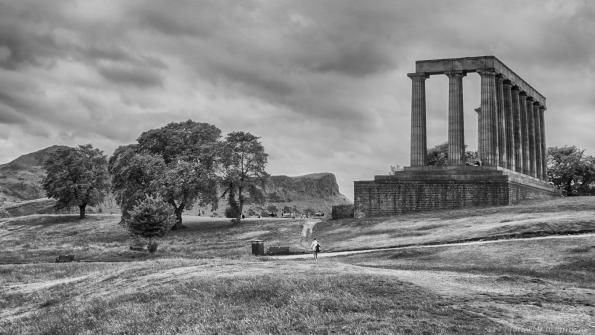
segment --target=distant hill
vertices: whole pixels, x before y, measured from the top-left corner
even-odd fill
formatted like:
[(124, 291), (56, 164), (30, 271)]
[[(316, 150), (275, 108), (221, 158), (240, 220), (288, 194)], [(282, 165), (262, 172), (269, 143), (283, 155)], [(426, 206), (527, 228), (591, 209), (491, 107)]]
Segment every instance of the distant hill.
[[(293, 177), (283, 175), (271, 176), (264, 188), (265, 198), (265, 204), (250, 203), (245, 208), (245, 214), (250, 210), (259, 214), (272, 206), (276, 207), (279, 213), (286, 207), (300, 213), (306, 210), (329, 213), (332, 205), (351, 203), (349, 199), (340, 193), (334, 174), (330, 173), (315, 173)], [(49, 155), (64, 146), (52, 146), (35, 152), (23, 155), (9, 163), (0, 165), (0, 207), (6, 207), (15, 208), (14, 212), (21, 215), (26, 214), (29, 209), (35, 213), (39, 211), (47, 213), (51, 200), (32, 202), (30, 200), (45, 199), (45, 195), (41, 183), (45, 175), (42, 165)], [(95, 209), (91, 208), (89, 212), (99, 211), (109, 213), (117, 213), (119, 209), (115, 204), (112, 196), (108, 196), (105, 204)], [(219, 206), (215, 212), (219, 216), (223, 216), (227, 203), (226, 199), (220, 199)], [(192, 210), (188, 214), (198, 214), (198, 208)], [(210, 208), (203, 208), (207, 214), (211, 215)], [(21, 206), (20, 202), (26, 202), (26, 206)]]
[(6, 164), (0, 165), (0, 205), (7, 203), (17, 203), (23, 201), (36, 199), (45, 197), (45, 193), (42, 188), (41, 183), (44, 177), (45, 173), (42, 167), (43, 162), (48, 158), (48, 156), (60, 148), (64, 148), (64, 146), (53, 146), (31, 153), (23, 155), (12, 161)]
[[(265, 200), (265, 204), (248, 203), (244, 211), (245, 215), (249, 212), (259, 214), (267, 211), (271, 208), (276, 208), (278, 216), (285, 209), (298, 213), (311, 212), (323, 212), (329, 216), (332, 205), (349, 204), (349, 200), (345, 195), (341, 194), (334, 174), (326, 172), (324, 173), (316, 173), (292, 177), (281, 175), (271, 176), (264, 187)], [(218, 215), (222, 215), (227, 205), (226, 199), (222, 199), (219, 203), (219, 209), (216, 211)]]

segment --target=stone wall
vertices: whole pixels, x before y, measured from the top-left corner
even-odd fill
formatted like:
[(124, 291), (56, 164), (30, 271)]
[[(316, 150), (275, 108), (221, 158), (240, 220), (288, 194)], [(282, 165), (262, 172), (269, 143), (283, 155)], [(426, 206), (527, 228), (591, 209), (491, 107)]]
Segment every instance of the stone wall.
[(356, 181), (354, 190), (355, 202), (355, 217), (387, 216), (405, 213), (427, 211), (441, 209), (454, 209), (459, 208), (508, 205), (527, 199), (550, 198), (557, 195), (550, 187), (537, 179), (519, 174), (509, 175), (504, 169), (492, 167), (456, 167), (434, 168), (425, 167), (397, 172), (394, 176), (376, 176), (374, 181)]
[(332, 219), (351, 218), (355, 217), (354, 216), (354, 205), (351, 204), (347, 205), (336, 205), (332, 206), (332, 213), (331, 215)]

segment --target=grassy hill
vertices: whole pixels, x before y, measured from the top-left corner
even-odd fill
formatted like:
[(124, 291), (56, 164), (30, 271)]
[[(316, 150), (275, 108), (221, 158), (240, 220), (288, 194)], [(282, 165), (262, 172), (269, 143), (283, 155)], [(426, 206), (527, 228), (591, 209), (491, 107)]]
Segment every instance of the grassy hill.
[[(103, 333), (108, 334), (141, 333), (145, 334), (286, 333), (473, 334), (588, 334), (593, 326), (595, 294), (595, 236), (586, 232), (595, 231), (595, 201), (591, 198), (567, 198), (507, 207), (448, 211), (376, 219), (325, 221), (316, 224), (312, 232), (304, 228), (305, 221), (286, 219), (248, 220), (240, 225), (231, 225), (226, 220), (195, 217), (185, 217), (188, 229), (171, 233), (162, 240), (157, 254), (151, 256), (128, 250), (130, 239), (114, 215), (93, 215), (82, 221), (68, 215), (40, 215), (0, 219), (0, 322), (1, 333), (14, 334)], [(250, 241), (257, 238), (265, 240), (266, 245), (288, 245), (295, 253), (305, 250), (313, 235), (318, 236), (325, 251), (411, 245), (405, 248), (326, 258), (297, 260), (250, 256)], [(51, 263), (56, 254), (73, 253), (80, 262), (59, 264)], [(548, 236), (552, 237), (520, 240), (515, 237)], [(460, 244), (456, 241), (485, 241)]]
[(43, 161), (52, 153), (62, 146), (53, 146), (31, 153), (23, 155), (8, 163), (0, 165), (0, 206), (5, 203), (11, 204), (23, 201), (36, 199), (44, 197), (45, 193), (42, 188), (41, 183), (45, 173), (42, 167)]

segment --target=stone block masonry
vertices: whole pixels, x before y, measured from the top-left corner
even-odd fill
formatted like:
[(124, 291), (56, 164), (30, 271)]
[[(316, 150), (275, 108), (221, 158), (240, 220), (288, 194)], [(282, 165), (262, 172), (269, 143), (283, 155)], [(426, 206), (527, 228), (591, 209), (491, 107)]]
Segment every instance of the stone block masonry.
[(393, 175), (387, 176), (377, 176), (371, 181), (355, 181), (355, 216), (359, 218), (365, 217), (388, 216), (414, 212), (419, 212), (444, 209), (453, 209), (473, 207), (500, 206), (518, 203), (523, 200), (552, 198), (559, 195), (538, 179), (497, 167), (465, 167), (436, 167), (408, 168)]

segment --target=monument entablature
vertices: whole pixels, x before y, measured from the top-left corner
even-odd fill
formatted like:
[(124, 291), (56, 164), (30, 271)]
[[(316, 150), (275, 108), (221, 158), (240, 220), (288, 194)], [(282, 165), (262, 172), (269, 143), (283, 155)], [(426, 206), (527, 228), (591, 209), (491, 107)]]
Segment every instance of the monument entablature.
[(494, 72), (504, 80), (506, 80), (521, 91), (532, 97), (543, 106), (545, 107), (546, 103), (546, 98), (501, 61), (494, 56), (481, 56), (477, 57), (471, 57), (444, 59), (426, 60), (420, 60), (416, 61), (415, 74), (430, 75), (448, 74), (448, 72), (458, 72), (464, 75), (471, 72)]
[[(412, 81), (411, 116), (411, 138), (410, 167), (389, 176), (376, 176), (374, 181), (355, 181), (355, 210), (365, 216), (387, 215), (415, 211), (473, 206), (500, 205), (515, 203), (521, 200), (557, 196), (552, 187), (546, 183), (547, 175), (547, 156), (544, 113), (546, 109), (546, 98), (522, 78), (494, 56), (457, 58), (416, 61), (416, 72), (407, 74)], [(431, 75), (447, 75), (449, 82), (448, 125), (448, 161), (445, 167), (427, 166), (426, 104), (425, 83)], [(466, 166), (465, 151), (463, 96), (463, 78), (470, 72), (478, 73), (481, 79), (481, 105), (476, 111), (478, 115), (478, 166)]]

